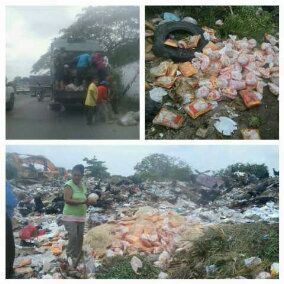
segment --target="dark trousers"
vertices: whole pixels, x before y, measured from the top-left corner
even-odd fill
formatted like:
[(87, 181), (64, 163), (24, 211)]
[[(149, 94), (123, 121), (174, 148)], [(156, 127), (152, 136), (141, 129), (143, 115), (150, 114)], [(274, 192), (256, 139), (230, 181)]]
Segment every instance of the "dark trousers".
[(13, 267), (15, 256), (15, 246), (13, 233), (12, 224), (11, 218), (6, 214), (6, 279), (11, 279), (13, 275)]
[(95, 107), (87, 106), (85, 106), (86, 110), (86, 114), (87, 124), (92, 124), (93, 122), (93, 118), (95, 110)]

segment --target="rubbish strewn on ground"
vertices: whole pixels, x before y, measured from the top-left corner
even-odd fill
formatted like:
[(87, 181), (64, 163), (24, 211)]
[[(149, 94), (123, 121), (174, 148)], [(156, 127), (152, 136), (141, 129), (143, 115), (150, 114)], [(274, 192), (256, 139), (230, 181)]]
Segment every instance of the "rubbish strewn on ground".
[[(89, 189), (95, 188), (89, 198), (97, 200), (97, 205), (89, 206), (85, 234), (83, 258), (76, 269), (70, 269), (66, 260), (65, 249), (67, 241), (66, 232), (60, 218), (62, 210), (62, 190), (64, 183), (64, 179), (43, 180), (26, 183), (22, 181), (13, 184), (13, 191), (19, 201), (13, 220), (14, 233), (16, 245), (15, 278), (95, 278), (101, 267), (104, 259), (135, 255), (130, 265), (137, 275), (143, 270), (144, 262), (139, 256), (151, 259), (153, 267), (159, 271), (157, 278), (169, 278), (167, 270), (171, 265), (174, 255), (191, 250), (195, 244), (209, 229), (229, 224), (256, 224), (264, 222), (268, 224), (278, 224), (279, 220), (278, 192), (279, 186), (278, 177), (261, 179), (239, 172), (228, 184), (221, 177), (208, 173), (197, 173), (194, 179), (188, 182), (175, 181), (134, 183), (128, 179), (108, 180), (98, 182), (93, 178), (89, 178), (85, 181)], [(40, 193), (45, 209), (45, 213), (34, 212), (34, 199)], [(278, 277), (277, 263), (271, 263), (271, 271), (266, 270), (258, 271), (268, 273), (273, 277)], [(210, 277), (214, 275), (216, 267), (211, 263), (205, 269)], [(268, 277), (268, 274), (261, 273), (257, 277)], [(246, 259), (250, 259), (258, 255), (248, 255)], [(246, 258), (242, 257), (243, 264)]]
[[(279, 96), (279, 54), (278, 39), (272, 35), (266, 34), (261, 43), (252, 38), (238, 38), (235, 34), (226, 39), (218, 38), (216, 31), (209, 27), (202, 27), (203, 31), (202, 36), (208, 41), (201, 52), (194, 52), (194, 57), (191, 61), (182, 62), (175, 59), (171, 61), (171, 55), (174, 49), (181, 53), (183, 49), (192, 52), (197, 46), (201, 36), (188, 34), (181, 37), (173, 33), (169, 34), (163, 44), (169, 48), (169, 53), (164, 52), (164, 59), (154, 55), (158, 48), (153, 48), (153, 36), (161, 30), (161, 26), (182, 23), (186, 24), (188, 18), (192, 19), (188, 25), (192, 25), (192, 20), (196, 26), (199, 22), (189, 17), (181, 18), (170, 13), (164, 13), (165, 21), (158, 18), (148, 19), (146, 27), (152, 31), (154, 35), (146, 38), (146, 81), (147, 85), (146, 92), (146, 101), (150, 100), (147, 108), (153, 101), (161, 103), (161, 112), (157, 112), (152, 124), (165, 125), (164, 129), (159, 126), (157, 131), (152, 131), (151, 124), (146, 132), (147, 138), (171, 138), (188, 137), (188, 133), (181, 134), (188, 129), (193, 140), (199, 135), (195, 134), (198, 128), (198, 120), (200, 127), (207, 124), (208, 134), (201, 138), (209, 139), (213, 136), (221, 138), (231, 137), (237, 139), (241, 138), (248, 139), (260, 139), (264, 136), (269, 137), (262, 133), (263, 129), (257, 129), (249, 133), (244, 133), (240, 129), (250, 128), (248, 116), (249, 112), (261, 114), (264, 109), (269, 111), (270, 106), (266, 102), (278, 104), (277, 98), (271, 98), (272, 95)], [(235, 132), (231, 131), (223, 132), (216, 129), (214, 133), (214, 119), (225, 117), (229, 115), (225, 108), (237, 108), (238, 117), (236, 124), (240, 124)], [(168, 113), (174, 111), (184, 119), (183, 124), (178, 127), (174, 124), (160, 118), (166, 107)], [(219, 18), (216, 22), (216, 26), (222, 26), (223, 22)], [(264, 103), (264, 107), (257, 110)], [(146, 109), (146, 117), (148, 112)]]

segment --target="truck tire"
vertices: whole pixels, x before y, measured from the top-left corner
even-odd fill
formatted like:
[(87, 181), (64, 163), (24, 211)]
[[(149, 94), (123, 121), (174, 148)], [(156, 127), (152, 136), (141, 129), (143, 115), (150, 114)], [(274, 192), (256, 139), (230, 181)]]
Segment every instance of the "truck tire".
[[(158, 26), (157, 27), (154, 34), (154, 40), (153, 51), (155, 55), (161, 57), (165, 58), (169, 58), (176, 62), (180, 62), (191, 61), (194, 57), (194, 52), (200, 52), (208, 42), (203, 35), (204, 31), (196, 25), (186, 22), (168, 22)], [(192, 35), (196, 35), (200, 34), (201, 36), (198, 45), (195, 49), (186, 49), (171, 47), (164, 44), (165, 40), (166, 40), (168, 35), (175, 31), (185, 31)]]
[(11, 94), (10, 100), (8, 101), (6, 105), (6, 109), (7, 111), (11, 111), (14, 107), (14, 103), (15, 99), (14, 94)]

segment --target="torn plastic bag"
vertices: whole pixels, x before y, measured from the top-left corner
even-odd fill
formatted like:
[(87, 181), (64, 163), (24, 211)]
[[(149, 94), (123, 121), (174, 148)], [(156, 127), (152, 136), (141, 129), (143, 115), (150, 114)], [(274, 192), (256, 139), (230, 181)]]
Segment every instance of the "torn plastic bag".
[[(195, 95), (196, 98), (206, 98), (209, 94), (209, 88), (206, 86), (202, 86), (196, 90)], [(211, 84), (209, 80), (208, 80), (210, 84)]]
[(159, 63), (159, 66), (153, 67), (150, 69), (150, 74), (156, 77), (165, 76), (167, 73), (168, 68), (171, 63), (172, 62), (166, 61)]
[(157, 79), (154, 84), (157, 86), (164, 87), (162, 88), (170, 89), (173, 85), (176, 79), (175, 77), (165, 76), (164, 76), (157, 78)]
[(167, 95), (167, 93), (164, 89), (160, 87), (156, 87), (149, 91), (150, 98), (154, 101), (156, 102), (160, 102), (161, 103), (163, 99), (163, 97)]
[(241, 81), (234, 80), (230, 80), (229, 85), (230, 88), (237, 90), (241, 90), (246, 88), (246, 82), (241, 80)]
[(182, 127), (184, 121), (184, 117), (183, 116), (165, 108), (162, 108), (158, 114), (156, 116), (153, 121), (153, 124), (160, 125), (168, 127), (175, 129), (178, 129)]
[(189, 104), (184, 106), (184, 109), (188, 115), (194, 119), (195, 119), (203, 114), (204, 114), (212, 109), (212, 108), (211, 104), (206, 101), (202, 98), (197, 99)]
[(214, 126), (218, 131), (219, 132), (223, 135), (227, 136), (231, 136), (233, 133), (237, 128), (237, 123), (233, 120), (227, 117), (222, 116), (217, 119), (217, 120), (214, 124)]

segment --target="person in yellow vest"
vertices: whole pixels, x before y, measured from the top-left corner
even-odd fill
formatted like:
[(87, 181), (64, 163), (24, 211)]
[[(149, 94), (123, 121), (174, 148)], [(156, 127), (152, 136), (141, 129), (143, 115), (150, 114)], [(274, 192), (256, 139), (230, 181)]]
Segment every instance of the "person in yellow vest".
[(65, 203), (63, 211), (63, 215), (62, 220), (66, 230), (68, 233), (68, 243), (66, 253), (67, 257), (72, 259), (73, 266), (75, 266), (79, 261), (81, 254), (83, 242), (83, 238), (85, 221), (87, 209), (88, 201), (86, 195), (88, 190), (82, 180), (84, 173), (84, 166), (80, 164), (74, 166), (72, 170), (72, 179), (66, 182), (64, 189), (64, 199)]
[(86, 114), (87, 121), (87, 125), (92, 125), (93, 121), (93, 119), (96, 103), (98, 91), (96, 85), (97, 81), (98, 80), (94, 79), (93, 80), (90, 84), (87, 91), (87, 95), (85, 100)]

